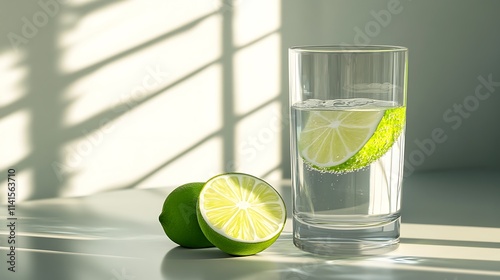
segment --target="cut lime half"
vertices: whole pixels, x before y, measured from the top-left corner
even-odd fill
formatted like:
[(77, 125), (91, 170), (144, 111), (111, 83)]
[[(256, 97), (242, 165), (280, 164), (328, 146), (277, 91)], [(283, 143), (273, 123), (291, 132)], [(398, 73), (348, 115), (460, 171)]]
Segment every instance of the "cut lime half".
[(279, 236), (284, 226), (286, 218), (286, 212), (285, 205), (281, 197), (273, 187), (259, 178), (244, 173), (230, 173), (217, 176), (207, 181), (200, 194), (197, 211), (199, 224), (207, 239), (224, 252), (234, 255), (250, 255), (255, 254), (269, 247)]

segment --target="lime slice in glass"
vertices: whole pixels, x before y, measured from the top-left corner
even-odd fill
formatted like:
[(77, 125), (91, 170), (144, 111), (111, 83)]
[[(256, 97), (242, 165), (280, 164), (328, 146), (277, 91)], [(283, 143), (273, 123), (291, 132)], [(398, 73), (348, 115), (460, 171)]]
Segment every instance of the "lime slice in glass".
[(301, 156), (308, 165), (315, 169), (328, 172), (343, 173), (358, 170), (367, 166), (384, 155), (393, 145), (404, 129), (405, 123), (405, 107), (387, 108), (368, 110), (327, 110), (311, 111), (304, 128), (299, 135), (298, 146)]

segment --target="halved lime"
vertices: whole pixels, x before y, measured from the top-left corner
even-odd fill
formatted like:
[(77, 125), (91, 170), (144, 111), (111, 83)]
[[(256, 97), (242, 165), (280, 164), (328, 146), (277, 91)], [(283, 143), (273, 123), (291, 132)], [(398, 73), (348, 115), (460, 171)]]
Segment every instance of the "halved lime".
[(286, 212), (285, 205), (281, 197), (273, 187), (259, 178), (244, 173), (229, 173), (216, 176), (207, 181), (200, 194), (197, 211), (199, 224), (203, 232), (209, 241), (223, 251), (232, 255), (250, 255), (255, 254), (269, 247), (279, 236), (284, 226), (286, 218)]
[(298, 148), (302, 157), (308, 165), (317, 170), (342, 173), (354, 171), (367, 166), (384, 155), (393, 145), (403, 131), (405, 123), (405, 106), (387, 109), (373, 110), (327, 110), (311, 111), (305, 126), (299, 135)]

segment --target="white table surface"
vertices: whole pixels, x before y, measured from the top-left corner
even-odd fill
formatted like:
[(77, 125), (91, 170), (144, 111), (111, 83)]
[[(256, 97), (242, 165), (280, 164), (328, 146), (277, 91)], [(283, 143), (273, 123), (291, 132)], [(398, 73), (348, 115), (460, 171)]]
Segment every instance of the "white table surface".
[[(401, 244), (397, 250), (378, 256), (350, 258), (318, 256), (303, 252), (293, 246), (291, 234), (291, 223), (288, 219), (284, 233), (270, 248), (254, 256), (242, 257), (232, 257), (214, 248), (206, 249), (186, 249), (178, 247), (166, 237), (157, 219), (165, 198), (172, 188), (136, 189), (108, 192), (80, 198), (64, 198), (34, 201), (18, 204), (16, 211), (17, 220), (16, 237), (16, 273), (7, 271), (7, 226), (0, 227), (0, 279), (47, 280), (81, 280), (229, 279), (441, 279), (445, 280), (482, 279), (500, 279), (500, 172), (488, 171), (455, 171), (449, 172), (414, 174), (405, 180), (403, 190), (402, 233)], [(290, 187), (284, 182), (275, 185), (290, 206)], [(2, 204), (0, 219), (7, 225), (7, 207)]]

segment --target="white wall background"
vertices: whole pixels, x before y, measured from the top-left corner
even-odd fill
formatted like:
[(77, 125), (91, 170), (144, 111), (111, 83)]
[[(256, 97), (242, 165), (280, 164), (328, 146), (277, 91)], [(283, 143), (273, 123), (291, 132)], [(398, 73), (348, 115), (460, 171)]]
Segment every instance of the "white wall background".
[[(492, 0), (469, 1), (393, 0), (362, 1), (358, 0), (326, 1), (203, 0), (177, 1), (42, 0), (36, 1), (0, 1), (0, 185), (4, 186), (8, 168), (16, 168), (19, 184), (18, 195), (21, 200), (84, 195), (114, 189), (173, 186), (192, 181), (203, 181), (218, 173), (237, 170), (274, 180), (289, 177), (287, 91), (287, 48), (292, 45), (311, 44), (392, 44), (408, 46), (410, 50), (410, 78), (408, 95), (407, 150), (407, 172), (456, 168), (500, 170), (500, 128), (497, 122), (500, 116), (500, 55), (500, 2)], [(436, 128), (447, 136), (445, 143), (428, 144)], [(496, 82), (475, 93), (483, 78)], [(6, 192), (0, 192), (0, 202), (5, 200)]]

